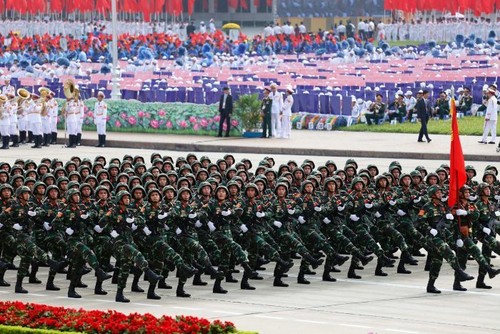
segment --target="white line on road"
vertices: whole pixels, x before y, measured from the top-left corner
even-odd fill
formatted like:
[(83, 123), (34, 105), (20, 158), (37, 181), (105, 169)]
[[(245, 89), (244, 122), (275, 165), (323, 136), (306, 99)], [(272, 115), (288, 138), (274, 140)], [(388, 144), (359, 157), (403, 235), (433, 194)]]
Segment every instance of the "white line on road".
[(42, 294), (30, 293), (31, 296), (44, 297), (48, 295)]
[(419, 332), (413, 331), (403, 330), (397, 329), (385, 328), (387, 329), (383, 329), (386, 331), (402, 333), (416, 334)]
[(183, 307), (181, 307), (177, 306), (173, 306), (170, 308), (177, 309), (186, 310), (197, 311), (202, 309), (199, 308)]
[(338, 325), (348, 327), (360, 328), (367, 329), (371, 329), (372, 327), (361, 325), (348, 324), (344, 324), (340, 323), (341, 324), (336, 324)]
[(160, 305), (153, 304), (137, 303), (132, 303), (132, 304), (140, 306), (153, 307), (159, 307)]
[(294, 319), (294, 321), (305, 323), (320, 324), (327, 324), (327, 322), (319, 321), (308, 320), (300, 319)]
[(233, 315), (243, 315), (243, 313), (236, 312), (226, 311), (219, 310), (215, 310), (212, 312), (219, 313)]
[(266, 319), (285, 320), (287, 319), (280, 317), (269, 316), (263, 315), (256, 314), (258, 315), (253, 315), (254, 317)]

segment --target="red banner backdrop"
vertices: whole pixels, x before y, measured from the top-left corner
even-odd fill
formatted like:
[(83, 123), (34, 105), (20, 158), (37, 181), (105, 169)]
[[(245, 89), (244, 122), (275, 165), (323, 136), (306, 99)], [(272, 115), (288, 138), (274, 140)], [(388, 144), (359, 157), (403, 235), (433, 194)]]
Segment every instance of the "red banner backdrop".
[(404, 1), (394, 0), (384, 0), (384, 10), (400, 10), (406, 12), (412, 13), (416, 11), (427, 11), (450, 12), (452, 13), (459, 12), (463, 13), (468, 10), (474, 12), (474, 15), (479, 16), (482, 14), (490, 14), (495, 12), (495, 10), (500, 10), (500, 0), (408, 0)]

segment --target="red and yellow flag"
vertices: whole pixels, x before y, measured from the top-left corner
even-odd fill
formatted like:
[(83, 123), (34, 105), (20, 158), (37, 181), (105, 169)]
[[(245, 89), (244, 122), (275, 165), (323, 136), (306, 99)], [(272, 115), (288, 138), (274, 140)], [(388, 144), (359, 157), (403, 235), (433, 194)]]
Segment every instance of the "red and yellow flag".
[(449, 190), (448, 204), (450, 208), (456, 204), (460, 188), (464, 185), (467, 179), (465, 167), (464, 157), (460, 140), (459, 133), (456, 111), (456, 107), (454, 97), (451, 100), (451, 106), (450, 110), (452, 118), (451, 122), (452, 126), (451, 131), (450, 160)]

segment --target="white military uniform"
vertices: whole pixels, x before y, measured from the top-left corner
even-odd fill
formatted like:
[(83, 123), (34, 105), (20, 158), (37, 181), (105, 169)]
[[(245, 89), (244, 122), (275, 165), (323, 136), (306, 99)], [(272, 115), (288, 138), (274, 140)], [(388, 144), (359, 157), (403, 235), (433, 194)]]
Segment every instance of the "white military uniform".
[(271, 91), (269, 94), (269, 98), (272, 100), (271, 119), (271, 129), (273, 136), (274, 137), (279, 138), (281, 135), (281, 130), (280, 113), (282, 109), (283, 102), (283, 98), (281, 93), (276, 90), (275, 92)]
[(6, 102), (6, 106), (9, 110), (10, 120), (10, 131), (9, 131), (11, 136), (18, 136), (18, 117), (17, 115), (18, 105), (14, 98)]
[(68, 135), (74, 135), (76, 136), (78, 132), (78, 123), (80, 119), (83, 107), (83, 105), (80, 100), (75, 102), (73, 99), (67, 102), (66, 111), (66, 121), (67, 131)]
[(498, 111), (497, 99), (495, 95), (493, 95), (488, 99), (487, 106), (485, 117), (484, 129), (483, 133), (482, 142), (486, 144), (488, 135), (491, 131), (491, 142), (496, 142), (497, 120), (497, 109)]
[(15, 88), (11, 85), (7, 85), (2, 88), (2, 95), (8, 96), (9, 95), (16, 95)]
[(94, 112), (94, 124), (96, 125), (97, 129), (97, 134), (100, 135), (106, 135), (107, 110), (107, 106), (106, 102), (102, 101), (98, 101), (95, 103)]
[(292, 113), (292, 108), (294, 101), (292, 94), (287, 94), (283, 101), (282, 107), (281, 128), (281, 136), (284, 138), (290, 138), (291, 132), (291, 126), (290, 122)]
[(0, 122), (0, 135), (3, 137), (8, 137), (10, 134), (10, 116), (9, 109), (8, 104), (9, 106), (9, 101), (5, 101), (0, 107), (1, 111)]
[(21, 104), (21, 108), (22, 112), (17, 115), (18, 119), (18, 125), (19, 131), (28, 131), (29, 121), (27, 116), (29, 112), (29, 110), (33, 107), (34, 103), (31, 99), (27, 100), (23, 100)]
[(29, 130), (32, 131), (34, 137), (35, 136), (42, 135), (42, 118), (41, 114), (43, 106), (42, 102), (39, 98), (37, 101), (33, 103), (32, 107), (28, 110), (28, 114)]

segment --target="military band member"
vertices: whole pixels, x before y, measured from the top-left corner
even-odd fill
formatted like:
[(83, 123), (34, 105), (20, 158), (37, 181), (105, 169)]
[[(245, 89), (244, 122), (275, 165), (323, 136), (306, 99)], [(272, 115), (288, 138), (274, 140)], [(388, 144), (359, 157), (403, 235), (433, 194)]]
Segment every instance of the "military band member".
[(47, 104), (49, 121), (50, 137), (50, 144), (56, 144), (57, 142), (57, 136), (58, 132), (57, 132), (58, 110), (59, 108), (57, 100), (54, 97), (55, 93), (51, 90), (47, 98), (48, 99)]
[(2, 145), (1, 149), (9, 149), (10, 135), (9, 137), (10, 131), (10, 117), (8, 105), (8, 100), (7, 96), (3, 95), (0, 95), (0, 134), (2, 138)]
[(9, 94), (8, 96), (7, 94), (8, 100), (5, 105), (6, 111), (7, 109), (10, 116), (10, 127), (9, 132), (12, 143), (11, 147), (19, 147), (19, 140), (18, 121), (18, 117), (17, 113), (18, 109), (18, 105), (14, 94)]
[(43, 137), (42, 132), (42, 112), (44, 107), (44, 103), (37, 94), (32, 94), (32, 96), (35, 101), (31, 107), (28, 112), (28, 116), (29, 128), (33, 135), (34, 144), (31, 148), (41, 148), (42, 141)]
[(101, 90), (97, 95), (97, 100), (99, 100), (95, 103), (94, 112), (94, 122), (97, 128), (98, 140), (98, 145), (95, 147), (104, 147), (106, 142), (106, 133), (107, 111), (107, 105), (104, 99), (104, 94)]
[(67, 103), (65, 112), (66, 114), (66, 122), (67, 132), (69, 137), (69, 141), (67, 147), (70, 148), (75, 148), (77, 144), (77, 137), (79, 129), (78, 126), (79, 119), (80, 119), (83, 107), (83, 103), (79, 100), (78, 91), (76, 88), (73, 98), (68, 98), (66, 103)]

